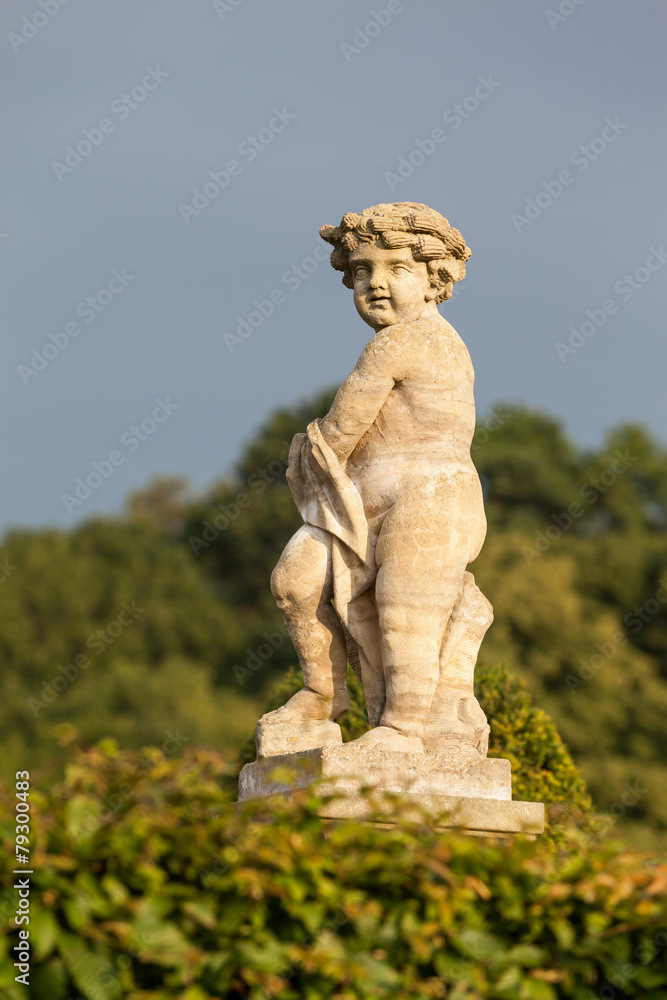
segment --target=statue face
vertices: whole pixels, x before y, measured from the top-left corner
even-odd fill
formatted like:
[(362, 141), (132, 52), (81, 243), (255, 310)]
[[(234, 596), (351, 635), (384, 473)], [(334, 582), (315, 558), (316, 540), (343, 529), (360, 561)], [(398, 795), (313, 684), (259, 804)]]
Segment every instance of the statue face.
[(354, 303), (362, 319), (376, 331), (401, 322), (412, 322), (437, 311), (426, 263), (422, 261), (415, 261), (410, 248), (385, 249), (374, 243), (363, 243), (350, 254), (350, 266), (354, 283)]

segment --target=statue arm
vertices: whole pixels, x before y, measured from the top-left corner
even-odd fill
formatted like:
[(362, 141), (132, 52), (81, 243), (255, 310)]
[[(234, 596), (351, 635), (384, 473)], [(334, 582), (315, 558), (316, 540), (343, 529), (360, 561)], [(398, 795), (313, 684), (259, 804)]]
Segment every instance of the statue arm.
[(373, 423), (398, 378), (394, 369), (392, 353), (386, 344), (379, 348), (374, 339), (364, 351), (353, 371), (342, 384), (327, 415), (319, 421), (319, 427), (326, 441), (343, 465), (363, 435)]

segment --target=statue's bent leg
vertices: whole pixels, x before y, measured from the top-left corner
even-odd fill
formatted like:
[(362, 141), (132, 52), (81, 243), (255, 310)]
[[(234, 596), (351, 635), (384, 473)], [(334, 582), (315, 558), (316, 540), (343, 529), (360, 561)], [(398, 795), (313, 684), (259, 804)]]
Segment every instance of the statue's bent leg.
[(333, 581), (331, 559), (331, 536), (316, 527), (305, 525), (295, 533), (286, 547), (271, 577), (271, 589), (284, 618), (303, 671), (304, 687), (279, 711), (284, 721), (306, 719), (336, 719), (349, 708), (349, 694), (347, 688), (347, 654), (342, 626), (331, 601), (333, 594)]

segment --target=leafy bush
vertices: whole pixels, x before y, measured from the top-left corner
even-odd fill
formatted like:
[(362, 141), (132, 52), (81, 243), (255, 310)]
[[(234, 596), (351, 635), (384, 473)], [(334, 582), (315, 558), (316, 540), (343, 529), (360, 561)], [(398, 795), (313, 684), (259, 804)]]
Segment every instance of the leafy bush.
[[(315, 812), (319, 802), (302, 791), (291, 802), (256, 803), (237, 809), (221, 786), (234, 765), (215, 751), (191, 748), (172, 753), (154, 749), (121, 752), (109, 741), (87, 750), (70, 745), (65, 782), (48, 794), (32, 794), (33, 833), (30, 944), (34, 962), (29, 992), (14, 980), (14, 933), (0, 937), (0, 996), (5, 1000), (61, 1000), (84, 997), (88, 1000), (269, 1000), (446, 997), (450, 1000), (588, 1000), (592, 996), (662, 1000), (667, 996), (667, 867), (573, 831), (561, 850), (550, 853), (540, 842), (483, 840), (406, 823), (387, 830), (344, 821), (326, 828)], [(1, 866), (11, 885), (13, 864), (9, 796), (4, 792), (0, 829), (6, 850)], [(9, 918), (17, 903), (10, 889), (2, 897), (3, 914)]]
[[(479, 673), (476, 679), (476, 694), (489, 720), (491, 730), (488, 756), (507, 758), (512, 762), (513, 786), (513, 797), (517, 799), (542, 801), (549, 805), (564, 804), (571, 812), (585, 814), (589, 812), (592, 804), (584, 782), (553, 722), (547, 713), (533, 705), (525, 683), (499, 664)], [(551, 815), (561, 814), (562, 810), (551, 809)]]

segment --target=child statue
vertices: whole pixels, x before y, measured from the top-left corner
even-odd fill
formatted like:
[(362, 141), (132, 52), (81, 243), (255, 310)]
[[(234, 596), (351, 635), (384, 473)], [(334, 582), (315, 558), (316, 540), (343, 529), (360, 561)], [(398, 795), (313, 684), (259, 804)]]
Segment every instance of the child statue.
[(348, 660), (362, 679), (371, 728), (356, 744), (419, 753), (466, 748), (477, 758), (486, 756), (489, 729), (472, 687), (476, 654), (493, 613), (466, 568), (480, 553), (487, 529), (480, 481), (469, 453), (475, 424), (472, 363), (463, 341), (436, 307), (451, 297), (454, 283), (464, 278), (470, 251), (461, 235), (444, 217), (421, 203), (399, 202), (344, 215), (339, 227), (323, 226), (319, 235), (334, 247), (330, 262), (351, 290), (359, 316), (375, 331), (350, 375), (343, 382), (328, 413), (292, 440), (287, 479), (304, 524), (287, 544), (270, 582), (304, 672), (304, 687), (281, 708), (264, 716), (258, 726), (258, 754), (268, 755), (341, 743), (340, 728), (335, 722), (349, 707), (346, 673)]

